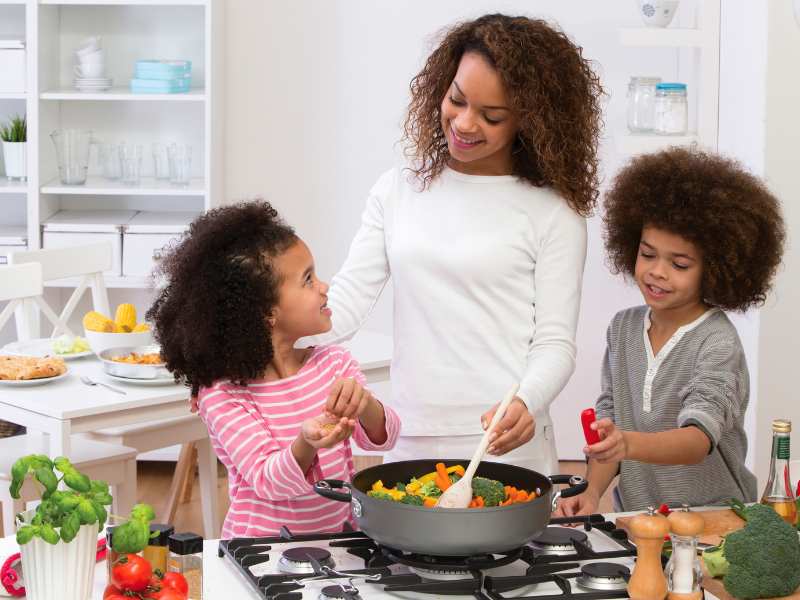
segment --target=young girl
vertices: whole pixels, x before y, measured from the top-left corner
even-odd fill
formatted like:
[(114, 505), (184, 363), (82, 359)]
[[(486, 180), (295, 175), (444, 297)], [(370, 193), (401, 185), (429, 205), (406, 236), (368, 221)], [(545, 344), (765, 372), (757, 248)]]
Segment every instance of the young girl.
[(342, 268), (332, 281), (330, 304), (334, 309), (332, 339), (351, 337), (365, 321), (391, 276), (394, 312), (392, 405), (402, 417), (404, 434), (386, 460), (471, 456), (499, 401), (515, 381), (521, 389), (497, 427), (489, 452), (495, 459), (514, 463), (548, 474), (557, 472), (556, 440), (548, 409), (574, 371), (576, 330), (586, 247), (585, 216), (591, 213), (597, 194), (597, 140), (601, 125), (601, 85), (582, 49), (551, 23), (527, 17), (491, 14), (450, 27), (411, 83), (411, 99), (405, 124), (405, 140), (410, 160), (406, 168), (393, 168), (378, 179), (368, 198), (361, 225)]
[(589, 459), (588, 471), (589, 489), (582, 495), (561, 502), (559, 512), (566, 515), (595, 513), (600, 498), (617, 474), (621, 475), (614, 496), (615, 510), (639, 510), (651, 505), (710, 505), (736, 498), (748, 502), (757, 500), (756, 478), (744, 465), (748, 445), (743, 426), (749, 395), (749, 379), (743, 349), (735, 329), (723, 310), (741, 311), (762, 304), (781, 259), (785, 231), (778, 201), (759, 180), (743, 171), (736, 163), (714, 155), (676, 148), (636, 159), (618, 175), (605, 200), (606, 247), (614, 270), (633, 277), (647, 305), (618, 312), (609, 326), (596, 425), (601, 441), (584, 449)]
[(275, 535), (284, 524), (295, 533), (339, 532), (349, 516), (349, 505), (328, 501), (313, 493), (312, 484), (321, 478), (350, 479), (354, 471), (349, 437), (365, 450), (387, 450), (394, 445), (400, 425), (396, 414), (373, 397), (356, 362), (344, 348), (330, 346), (295, 350), (297, 338), (324, 332), (331, 328), (331, 311), (327, 306), (328, 285), (317, 278), (309, 249), (266, 202), (253, 202), (213, 209), (193, 222), (188, 236), (164, 258), (161, 269), (169, 281), (149, 311), (167, 368), (190, 385), (193, 396), (199, 395), (200, 415), (206, 424), (217, 455), (228, 470), (231, 504), (222, 529), (222, 537)]

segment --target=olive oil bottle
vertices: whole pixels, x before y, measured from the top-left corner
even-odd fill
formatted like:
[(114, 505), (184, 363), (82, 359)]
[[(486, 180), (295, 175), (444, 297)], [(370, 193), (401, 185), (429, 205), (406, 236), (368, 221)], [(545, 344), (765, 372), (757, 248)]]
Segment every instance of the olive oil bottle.
[(773, 436), (769, 476), (766, 486), (761, 498), (761, 503), (771, 507), (788, 523), (796, 526), (797, 518), (797, 509), (794, 495), (791, 485), (791, 479), (789, 469), (791, 421), (784, 419), (775, 419), (772, 423)]

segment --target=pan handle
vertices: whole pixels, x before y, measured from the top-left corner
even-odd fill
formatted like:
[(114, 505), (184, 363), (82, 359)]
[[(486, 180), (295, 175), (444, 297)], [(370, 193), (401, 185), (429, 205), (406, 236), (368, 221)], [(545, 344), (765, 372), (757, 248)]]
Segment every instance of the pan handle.
[(559, 498), (566, 498), (575, 496), (584, 492), (588, 487), (588, 481), (581, 476), (571, 475), (554, 475), (549, 477), (551, 483), (555, 485), (562, 484), (569, 484), (570, 487), (558, 490), (553, 496), (551, 510), (555, 511), (557, 504)]
[[(321, 496), (331, 500), (347, 503), (350, 503), (352, 499), (352, 492), (350, 483), (342, 480), (328, 479), (324, 479), (314, 483), (314, 491)], [(338, 490), (346, 489), (346, 493)]]

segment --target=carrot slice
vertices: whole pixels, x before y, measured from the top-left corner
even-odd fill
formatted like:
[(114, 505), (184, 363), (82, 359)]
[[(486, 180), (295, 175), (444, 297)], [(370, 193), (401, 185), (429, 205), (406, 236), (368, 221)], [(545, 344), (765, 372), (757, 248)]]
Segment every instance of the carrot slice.
[(444, 491), (449, 488), (452, 484), (446, 469), (445, 464), (440, 462), (435, 465), (437, 474), (435, 480), (437, 487)]
[(436, 504), (437, 500), (434, 498), (426, 498), (423, 500), (423, 504), (425, 507), (432, 508), (436, 506)]

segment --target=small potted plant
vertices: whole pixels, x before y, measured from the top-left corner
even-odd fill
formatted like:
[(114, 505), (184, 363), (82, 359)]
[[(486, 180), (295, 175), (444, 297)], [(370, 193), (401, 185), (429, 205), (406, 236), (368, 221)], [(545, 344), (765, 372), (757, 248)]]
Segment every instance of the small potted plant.
[[(16, 539), (19, 544), (28, 600), (49, 600), (56, 597), (65, 600), (84, 600), (90, 595), (93, 584), (98, 532), (105, 524), (107, 517), (106, 507), (112, 502), (108, 484), (102, 481), (93, 481), (78, 471), (64, 456), (52, 460), (44, 455), (28, 455), (17, 460), (12, 467), (10, 493), (13, 498), (19, 498), (21, 488), (29, 474), (42, 486), (41, 503), (33, 510), (16, 516), (19, 523)], [(64, 489), (57, 489), (63, 481)]]
[(17, 115), (11, 118), (7, 124), (0, 126), (0, 137), (3, 143), (3, 151), (6, 175), (10, 179), (16, 178), (24, 181), (27, 177), (26, 143), (27, 139), (27, 126), (26, 117)]

